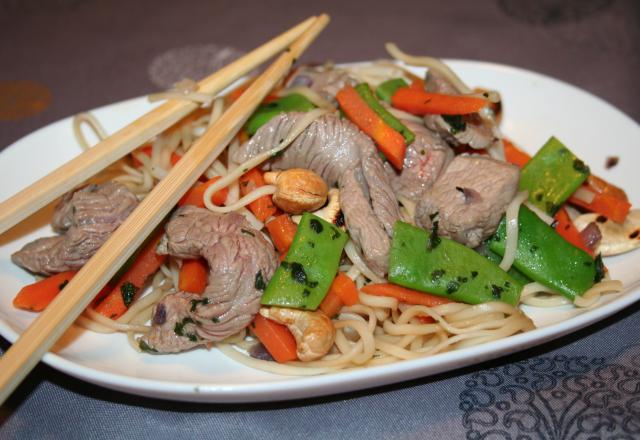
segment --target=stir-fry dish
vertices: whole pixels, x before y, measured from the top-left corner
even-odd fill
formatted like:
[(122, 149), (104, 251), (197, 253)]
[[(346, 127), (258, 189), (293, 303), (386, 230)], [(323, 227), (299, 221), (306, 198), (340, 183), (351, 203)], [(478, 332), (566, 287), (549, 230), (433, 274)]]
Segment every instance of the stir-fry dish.
[[(148, 356), (211, 348), (252, 367), (283, 374), (314, 374), (416, 358), (503, 338), (535, 328), (519, 305), (587, 307), (597, 303), (602, 294), (622, 291), (621, 283), (610, 278), (601, 258), (639, 248), (639, 211), (633, 211), (623, 190), (590, 173), (589, 166), (558, 138), (551, 137), (532, 157), (501, 135), (501, 98), (498, 91), (469, 88), (450, 68), (436, 58), (408, 56), (391, 43), (386, 47), (395, 60), (341, 67), (330, 64), (298, 67), (269, 95), (219, 157), (79, 318), (76, 323), (98, 333), (125, 332), (132, 347)], [(194, 82), (186, 80), (150, 99), (187, 99), (201, 103), (202, 107), (110, 168), (106, 174), (62, 197), (51, 223), (57, 235), (36, 239), (12, 255), (14, 263), (43, 278), (23, 288), (14, 299), (15, 307), (41, 312), (198, 138), (251, 83), (249, 79), (224, 96), (200, 94)], [(84, 113), (75, 119), (76, 135), (84, 148), (89, 148), (80, 127), (86, 123), (101, 137), (107, 136), (93, 117)], [(425, 78), (417, 76), (403, 65), (427, 67)]]

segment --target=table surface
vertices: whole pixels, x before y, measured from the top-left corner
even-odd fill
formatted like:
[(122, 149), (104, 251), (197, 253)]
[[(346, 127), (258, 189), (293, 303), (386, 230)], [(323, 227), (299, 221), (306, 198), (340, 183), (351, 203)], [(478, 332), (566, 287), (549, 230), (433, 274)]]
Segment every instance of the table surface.
[[(637, 80), (640, 69), (640, 3), (633, 0), (532, 0), (348, 2), (329, 1), (304, 4), (298, 1), (242, 2), (193, 0), (188, 2), (103, 0), (0, 0), (0, 150), (28, 133), (61, 118), (102, 105), (155, 91), (182, 77), (200, 77), (234, 54), (245, 52), (321, 8), (332, 16), (332, 22), (302, 61), (352, 61), (384, 57), (383, 42), (394, 41), (410, 53), (423, 53), (441, 57), (483, 60), (522, 67), (562, 79), (603, 98), (635, 119), (640, 121), (640, 94)], [(382, 388), (322, 398), (268, 404), (209, 405), (168, 402), (127, 395), (84, 383), (40, 364), (0, 409), (0, 438), (174, 438), (180, 437), (263, 438), (458, 438), (479, 439), (490, 433), (496, 438), (562, 439), (567, 438), (640, 438), (640, 304), (636, 304), (610, 318), (574, 334), (536, 348), (473, 367)], [(15, 102), (8, 108), (8, 99), (16, 99), (5, 86), (26, 80), (36, 95), (36, 104)], [(0, 353), (10, 345), (0, 337)]]

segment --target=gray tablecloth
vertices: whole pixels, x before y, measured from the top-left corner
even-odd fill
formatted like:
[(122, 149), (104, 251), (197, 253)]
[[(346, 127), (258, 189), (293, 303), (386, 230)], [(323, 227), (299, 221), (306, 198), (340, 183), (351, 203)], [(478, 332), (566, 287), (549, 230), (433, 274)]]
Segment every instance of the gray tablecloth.
[[(393, 40), (410, 52), (446, 57), (484, 60), (524, 67), (566, 80), (607, 100), (638, 121), (640, 117), (638, 78), (640, 70), (640, 3), (632, 0), (535, 1), (531, 0), (339, 2), (302, 2), (274, 0), (268, 2), (204, 1), (169, 2), (160, 1), (0, 0), (0, 91), (0, 103), (10, 98), (4, 85), (20, 79), (41, 83), (40, 104), (21, 113), (0, 105), (0, 149), (40, 126), (80, 111), (157, 90), (183, 75), (198, 77), (238, 53), (245, 51), (314, 12), (328, 11), (333, 22), (303, 58), (307, 61), (332, 59), (338, 62), (384, 57), (383, 42)], [(474, 367), (383, 388), (309, 400), (253, 405), (198, 405), (159, 401), (126, 395), (83, 383), (40, 364), (0, 410), (0, 438), (377, 438), (631, 439), (640, 437), (640, 308), (637, 304), (611, 318), (572, 335), (528, 351)], [(0, 352), (9, 346), (0, 338)]]

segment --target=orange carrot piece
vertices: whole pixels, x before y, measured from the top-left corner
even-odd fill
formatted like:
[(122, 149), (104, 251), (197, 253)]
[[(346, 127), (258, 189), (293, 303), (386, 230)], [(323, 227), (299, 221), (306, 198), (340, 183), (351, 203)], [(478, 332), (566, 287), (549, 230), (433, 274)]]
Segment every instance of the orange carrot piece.
[(352, 86), (347, 85), (338, 92), (336, 98), (342, 110), (351, 121), (374, 140), (380, 150), (386, 158), (396, 169), (402, 170), (405, 156), (406, 145), (404, 137), (397, 131), (390, 127), (360, 96)]
[[(132, 287), (136, 294), (143, 288), (147, 279), (157, 271), (166, 259), (166, 255), (157, 255), (156, 248), (162, 236), (164, 231), (160, 231), (150, 240), (139, 253), (131, 266), (125, 273), (108, 295), (101, 301), (95, 309), (97, 312), (111, 319), (116, 319), (126, 312), (130, 304), (125, 302), (123, 295), (123, 291), (128, 287)], [(127, 300), (133, 300), (132, 296)]]
[(476, 113), (487, 105), (487, 101), (481, 98), (440, 94), (427, 92), (416, 87), (400, 87), (393, 95), (391, 101), (393, 106), (400, 109), (416, 115), (436, 114), (445, 115), (461, 115), (465, 114)]
[[(200, 207), (204, 207), (204, 193), (206, 192), (207, 188), (220, 179), (220, 176), (216, 176), (202, 184), (197, 184), (193, 187), (182, 197), (178, 203), (178, 206), (191, 205)], [(215, 205), (220, 206), (224, 204), (228, 194), (228, 188), (224, 188), (214, 193), (211, 200)]]
[(587, 185), (589, 189), (596, 193), (609, 195), (616, 198), (623, 200), (628, 201), (627, 193), (621, 188), (608, 182), (603, 179), (596, 176), (592, 174), (590, 174), (585, 184)]
[[(152, 146), (147, 144), (148, 145), (141, 146), (137, 151), (150, 157), (151, 157), (152, 151)], [(136, 156), (132, 155), (132, 161), (134, 166), (136, 167), (140, 167), (143, 165), (142, 163)]]
[(62, 289), (73, 277), (78, 271), (62, 272), (23, 287), (16, 296), (13, 301), (14, 307), (37, 312), (44, 310), (49, 304), (59, 293)]
[(345, 305), (350, 306), (357, 304), (359, 301), (358, 291), (356, 285), (352, 279), (348, 277), (345, 273), (339, 272), (333, 281), (329, 291), (334, 290), (341, 299), (341, 300)]
[(257, 314), (251, 326), (254, 333), (260, 342), (264, 345), (267, 350), (276, 361), (280, 363), (297, 360), (296, 347), (296, 341), (286, 326), (275, 322), (266, 318), (259, 314)]
[[(150, 157), (152, 153), (152, 145), (144, 145), (138, 149), (138, 151)], [(170, 162), (173, 167), (182, 157), (182, 156), (174, 152), (173, 151), (170, 157)], [(132, 156), (133, 165), (136, 167), (141, 167), (142, 163), (134, 156)]]
[(288, 214), (282, 214), (265, 224), (265, 226), (277, 250), (282, 253), (286, 253), (288, 250), (293, 240), (297, 230), (297, 225), (293, 222)]
[(172, 166), (175, 166), (177, 163), (182, 157), (182, 156), (174, 152), (173, 151), (170, 157), (170, 162)]
[(594, 198), (591, 203), (587, 203), (584, 201), (573, 196), (568, 199), (570, 203), (581, 207), (591, 212), (594, 212), (602, 215), (616, 222), (620, 223), (624, 222), (631, 208), (631, 204), (626, 200), (621, 199), (605, 193), (594, 193)]
[(255, 78), (250, 78), (242, 83), (234, 89), (227, 94), (224, 98), (226, 106), (230, 105), (238, 99), (251, 85), (254, 82)]
[(561, 208), (554, 217), (557, 222), (555, 229), (558, 234), (571, 244), (583, 250), (593, 256), (593, 250), (587, 247), (582, 238), (578, 230), (570, 218), (565, 208)]
[(526, 153), (519, 148), (507, 139), (503, 139), (504, 150), (505, 154), (505, 160), (510, 163), (516, 165), (521, 168), (531, 159), (531, 156)]
[(179, 273), (179, 278), (178, 287), (180, 291), (202, 294), (207, 286), (208, 278), (208, 266), (206, 261), (201, 258), (196, 259), (187, 259), (183, 260)]
[(424, 91), (425, 89), (425, 83), (424, 79), (417, 77), (419, 78), (416, 78), (412, 79), (410, 86), (409, 85), (410, 88)]
[(416, 305), (422, 305), (430, 307), (453, 302), (448, 299), (438, 296), (406, 288), (396, 285), (388, 283), (382, 283), (378, 284), (371, 284), (364, 286), (361, 290), (368, 294), (380, 296), (387, 296), (395, 298), (404, 303)]
[[(276, 213), (277, 209), (273, 203), (271, 195), (265, 195), (250, 203), (248, 207), (255, 216), (262, 222)], [(240, 191), (243, 196), (257, 188), (266, 185), (261, 172), (256, 167), (241, 176), (239, 180), (240, 187)]]
[(334, 279), (327, 294), (321, 303), (319, 307), (327, 316), (332, 317), (336, 315), (344, 305), (350, 306), (356, 304), (359, 300), (357, 287), (353, 281), (345, 274), (340, 271)]
[(434, 320), (431, 316), (421, 315), (416, 316), (416, 317), (421, 324), (426, 324), (435, 323), (435, 318)]
[(326, 315), (330, 318), (332, 318), (336, 316), (344, 305), (339, 295), (335, 289), (330, 289), (320, 304), (319, 309)]

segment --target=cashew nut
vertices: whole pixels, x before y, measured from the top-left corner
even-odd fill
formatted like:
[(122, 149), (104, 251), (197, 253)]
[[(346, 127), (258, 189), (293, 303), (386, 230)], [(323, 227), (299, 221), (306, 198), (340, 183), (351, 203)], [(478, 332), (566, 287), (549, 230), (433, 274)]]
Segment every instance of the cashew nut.
[(298, 358), (302, 361), (311, 361), (319, 358), (327, 354), (333, 345), (335, 338), (335, 330), (331, 321), (325, 314), (319, 311), (306, 311), (294, 309), (274, 307), (266, 308), (264, 307), (260, 309), (260, 315), (277, 322), (286, 325), (293, 335), (296, 341)]
[[(322, 208), (312, 213), (317, 216), (322, 218), (328, 222), (332, 224), (336, 224), (337, 217), (340, 212), (340, 201), (339, 190), (336, 188), (332, 188), (328, 193), (328, 204)], [(298, 225), (300, 221), (302, 216), (296, 215), (292, 216), (292, 220)]]
[(324, 181), (319, 175), (308, 169), (295, 168), (282, 171), (264, 173), (264, 179), (266, 183), (275, 184), (276, 188), (276, 192), (273, 196), (273, 202), (280, 208), (287, 213), (296, 214), (316, 210), (323, 206), (326, 201), (328, 191), (328, 187)]
[(605, 256), (611, 256), (627, 252), (640, 247), (640, 210), (631, 210), (624, 223), (620, 224), (594, 213), (584, 214), (577, 217), (574, 222), (579, 231), (583, 230), (586, 226), (592, 222), (596, 223), (600, 230), (602, 237), (595, 251)]

